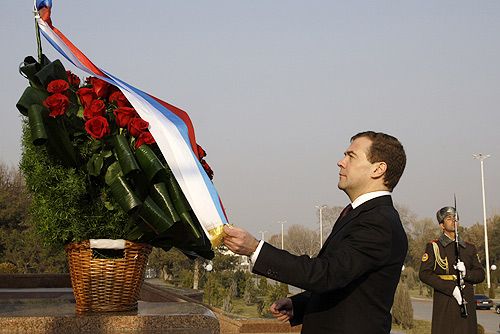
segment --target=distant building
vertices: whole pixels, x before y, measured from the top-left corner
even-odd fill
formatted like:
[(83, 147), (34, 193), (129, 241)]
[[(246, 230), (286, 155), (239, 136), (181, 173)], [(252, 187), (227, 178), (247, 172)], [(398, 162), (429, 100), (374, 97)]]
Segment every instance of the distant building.
[(223, 246), (219, 248), (220, 253), (224, 255), (230, 255), (235, 257), (238, 258), (238, 262), (237, 267), (235, 270), (239, 270), (251, 272), (251, 262), (249, 257), (248, 256), (240, 255), (234, 253), (225, 247)]

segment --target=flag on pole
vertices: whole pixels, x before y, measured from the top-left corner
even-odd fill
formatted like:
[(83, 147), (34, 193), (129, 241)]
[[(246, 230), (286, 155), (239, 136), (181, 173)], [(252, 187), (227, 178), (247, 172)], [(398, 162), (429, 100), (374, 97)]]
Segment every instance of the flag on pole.
[(213, 184), (200, 162), (202, 149), (196, 143), (193, 125), (187, 113), (180, 109), (149, 94), (121, 80), (112, 74), (98, 67), (92, 62), (59, 30), (53, 26), (50, 15), (52, 4), (52, 0), (35, 0), (35, 19), (41, 33), (44, 37), (59, 53), (76, 67), (117, 87), (126, 97), (135, 109), (141, 118), (148, 122), (150, 126), (149, 131), (153, 136), (203, 229), (213, 245), (220, 243), (223, 225), (228, 223), (221, 201)]

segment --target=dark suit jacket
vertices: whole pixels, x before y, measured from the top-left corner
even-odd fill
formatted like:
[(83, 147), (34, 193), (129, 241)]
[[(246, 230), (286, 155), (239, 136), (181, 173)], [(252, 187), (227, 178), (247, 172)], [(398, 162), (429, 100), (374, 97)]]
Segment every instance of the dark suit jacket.
[(391, 310), (394, 295), (400, 276), (408, 245), (407, 239), (398, 214), (393, 205), (391, 196), (386, 195), (367, 201), (336, 222), (331, 233), (316, 258), (305, 256), (296, 256), (265, 243), (253, 267), (253, 272), (307, 290), (292, 297), (294, 314), (291, 325), (303, 324), (302, 333), (351, 333), (362, 334), (389, 333), (391, 328)]

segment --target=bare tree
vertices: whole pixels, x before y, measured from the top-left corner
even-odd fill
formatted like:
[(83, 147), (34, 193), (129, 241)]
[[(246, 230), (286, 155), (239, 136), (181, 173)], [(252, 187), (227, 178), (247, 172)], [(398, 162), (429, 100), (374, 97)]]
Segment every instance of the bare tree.
[(29, 197), (27, 193), (23, 176), (17, 168), (9, 167), (1, 161), (0, 164), (0, 226), (7, 227), (18, 227), (25, 219), (28, 213), (29, 201)]
[[(316, 231), (307, 228), (301, 225), (296, 224), (289, 227), (286, 231), (284, 237), (284, 241), (285, 249), (291, 253), (297, 255), (306, 255), (313, 256), (317, 254), (319, 250), (319, 236)], [(275, 234), (270, 237), (268, 241), (269, 243), (278, 248), (281, 248), (281, 234)]]
[(407, 233), (409, 238), (409, 249), (407, 261), (406, 265), (411, 266), (418, 270), (422, 256), (425, 251), (426, 244), (439, 236), (441, 230), (439, 228), (438, 224), (431, 219), (428, 218), (420, 220), (415, 220), (410, 228), (411, 233)]
[(414, 213), (407, 207), (403, 205), (397, 203), (396, 202), (395, 207), (399, 214), (403, 225), (407, 234), (412, 237), (415, 237), (420, 231), (415, 230), (418, 229), (417, 222), (417, 215)]
[[(338, 217), (343, 209), (343, 207), (339, 206), (329, 207), (327, 206), (322, 209), (322, 228), (323, 232), (322, 239), (324, 242), (331, 232), (336, 221)], [(316, 214), (318, 218), (317, 218), (319, 222), (319, 210)], [(319, 225), (316, 230), (320, 231), (319, 230)]]
[(286, 249), (291, 253), (297, 255), (304, 255), (313, 256), (317, 254), (319, 250), (318, 236), (316, 232), (301, 225), (293, 225), (288, 228), (286, 236)]

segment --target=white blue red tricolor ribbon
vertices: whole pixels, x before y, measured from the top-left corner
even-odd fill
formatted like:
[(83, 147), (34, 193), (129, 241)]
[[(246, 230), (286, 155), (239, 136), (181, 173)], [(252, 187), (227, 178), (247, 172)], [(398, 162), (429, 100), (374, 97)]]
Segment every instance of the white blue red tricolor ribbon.
[(50, 17), (51, 0), (35, 0), (35, 18), (41, 33), (54, 48), (71, 63), (82, 70), (119, 88), (138, 113), (140, 117), (149, 123), (150, 131), (158, 145), (189, 203), (209, 239), (214, 243), (220, 238), (223, 224), (227, 224), (227, 219), (224, 212), (222, 204), (215, 188), (201, 164), (192, 123), (186, 112), (132, 86), (96, 66), (52, 24)]

